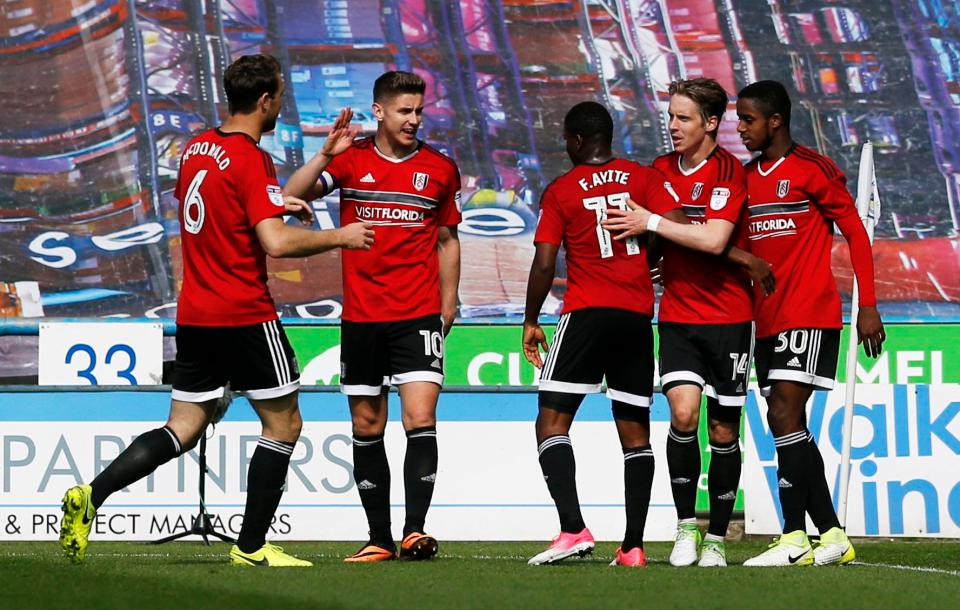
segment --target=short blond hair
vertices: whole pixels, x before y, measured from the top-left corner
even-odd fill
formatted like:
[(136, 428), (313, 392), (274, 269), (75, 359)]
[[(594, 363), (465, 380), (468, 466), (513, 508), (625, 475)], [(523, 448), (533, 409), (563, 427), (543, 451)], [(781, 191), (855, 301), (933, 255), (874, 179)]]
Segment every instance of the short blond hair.
[(696, 78), (685, 80), (679, 80), (671, 83), (668, 90), (670, 95), (682, 95), (690, 99), (698, 105), (701, 116), (706, 123), (711, 116), (716, 116), (719, 122), (723, 117), (728, 105), (729, 99), (727, 92), (716, 80), (707, 78)]

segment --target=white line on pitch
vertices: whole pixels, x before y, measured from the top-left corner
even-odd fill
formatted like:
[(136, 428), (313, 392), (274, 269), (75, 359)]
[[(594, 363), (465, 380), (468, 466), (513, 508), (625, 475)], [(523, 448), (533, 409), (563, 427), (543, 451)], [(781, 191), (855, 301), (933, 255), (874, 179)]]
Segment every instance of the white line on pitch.
[(897, 564), (890, 564), (855, 561), (850, 565), (857, 565), (910, 571), (923, 572), (943, 574), (947, 575), (960, 577), (960, 571), (954, 570), (948, 570), (930, 567), (922, 567)]

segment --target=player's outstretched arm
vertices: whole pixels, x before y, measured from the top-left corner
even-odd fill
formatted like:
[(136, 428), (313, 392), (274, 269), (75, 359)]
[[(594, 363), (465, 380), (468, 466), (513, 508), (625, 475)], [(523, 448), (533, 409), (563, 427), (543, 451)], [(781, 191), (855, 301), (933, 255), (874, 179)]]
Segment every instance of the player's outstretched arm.
[(542, 368), (543, 362), (540, 353), (541, 349), (546, 353), (548, 346), (544, 332), (539, 324), (539, 313), (554, 281), (558, 248), (555, 244), (544, 242), (537, 242), (535, 256), (531, 266), (528, 282), (526, 296), (525, 316), (523, 326), (522, 347), (525, 358), (533, 365), (538, 368)]
[(673, 242), (688, 248), (716, 255), (722, 254), (733, 232), (735, 224), (721, 219), (710, 219), (704, 224), (699, 225), (678, 223), (650, 211), (631, 200), (627, 200), (631, 210), (608, 209), (607, 214), (608, 218), (601, 225), (610, 232), (619, 232), (613, 239), (620, 240), (646, 232), (653, 232)]
[(456, 226), (440, 226), (438, 233), (438, 245), (439, 273), (441, 300), (441, 317), (443, 321), (443, 335), (447, 335), (456, 318), (461, 264), (460, 253), (460, 243)]
[(326, 194), (324, 185), (320, 180), (320, 176), (334, 157), (348, 149), (359, 132), (359, 126), (351, 126), (353, 115), (352, 109), (348, 107), (342, 110), (334, 122), (322, 148), (289, 178), (283, 190), (285, 195), (290, 195), (311, 201)]
[(279, 217), (272, 217), (259, 222), (255, 228), (258, 239), (266, 254), (274, 258), (306, 257), (336, 248), (355, 249), (370, 249), (374, 241), (374, 230), (370, 223), (353, 223), (337, 229), (317, 231), (288, 225)]

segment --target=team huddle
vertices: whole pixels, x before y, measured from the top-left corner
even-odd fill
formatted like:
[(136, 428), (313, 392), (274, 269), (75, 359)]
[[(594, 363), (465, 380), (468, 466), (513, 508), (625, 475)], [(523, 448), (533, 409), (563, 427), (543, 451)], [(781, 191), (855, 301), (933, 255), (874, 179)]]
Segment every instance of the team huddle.
[[(646, 166), (612, 155), (613, 119), (602, 105), (584, 101), (568, 111), (562, 129), (573, 168), (543, 191), (528, 286), (522, 341), (525, 357), (541, 370), (536, 427), (540, 466), (557, 509), (561, 530), (548, 549), (529, 560), (534, 566), (592, 552), (595, 542), (580, 513), (569, 428), (585, 395), (606, 388), (624, 455), (625, 534), (612, 565), (645, 566), (643, 538), (654, 472), (649, 413), (654, 391), (653, 267), (664, 287), (658, 316), (660, 384), (672, 411), (666, 451), (678, 523), (671, 565), (726, 566), (725, 539), (740, 478), (739, 424), (753, 358), (777, 450), (784, 533), (770, 548), (744, 565), (768, 566), (848, 563), (855, 555), (833, 509), (820, 452), (806, 426), (805, 405), (814, 389), (833, 387), (842, 325), (840, 298), (829, 266), (834, 223), (847, 240), (861, 294), (857, 330), (869, 356), (878, 356), (885, 334), (875, 303), (871, 247), (841, 173), (830, 159), (791, 141), (790, 101), (782, 84), (763, 80), (738, 93), (738, 130), (747, 149), (760, 154), (745, 166), (715, 140), (729, 95), (714, 81), (702, 78), (672, 83), (668, 122), (675, 150)], [(89, 484), (72, 487), (65, 493), (59, 543), (70, 560), (83, 562), (95, 513), (107, 498), (195, 446), (228, 389), (244, 393), (262, 421), (262, 433), (250, 463), (243, 524), (229, 561), (240, 566), (311, 566), (266, 540), (301, 428), (298, 367), (267, 287), (266, 257), (304, 257), (340, 247), (344, 280), (341, 334), (341, 384), (352, 416), (354, 477), (369, 527), (369, 539), (347, 562), (431, 558), (439, 543), (424, 530), (438, 465), (436, 407), (443, 380), (443, 342), (456, 316), (460, 268), (460, 176), (456, 163), (419, 139), (426, 83), (412, 72), (386, 72), (373, 84), (376, 135), (358, 139), (350, 108), (341, 111), (321, 149), (280, 187), (272, 161), (257, 143), (276, 123), (284, 90), (279, 62), (267, 55), (239, 57), (223, 76), (230, 117), (221, 126), (198, 135), (185, 148), (177, 184), (184, 274), (177, 312), (177, 348), (170, 415), (164, 426), (140, 435)], [(399, 548), (391, 531), (390, 472), (384, 445), (389, 386), (397, 386), (407, 444), (403, 470), (406, 512)], [(697, 433), (702, 395), (706, 397), (711, 458), (709, 467), (710, 525), (702, 536), (693, 510), (701, 468)], [(537, 320), (553, 283), (559, 248), (565, 248), (567, 291), (551, 346)], [(311, 201), (340, 189), (341, 228), (317, 231), (284, 222), (290, 215), (312, 224)], [(822, 535), (813, 547), (805, 532), (808, 513)]]

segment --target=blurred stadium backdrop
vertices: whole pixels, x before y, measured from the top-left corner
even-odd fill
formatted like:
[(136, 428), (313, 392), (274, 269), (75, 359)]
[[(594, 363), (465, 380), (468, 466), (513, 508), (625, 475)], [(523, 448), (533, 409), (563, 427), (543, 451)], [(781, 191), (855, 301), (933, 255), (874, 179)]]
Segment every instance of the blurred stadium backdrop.
[[(760, 77), (784, 81), (794, 99), (793, 136), (837, 160), (855, 191), (860, 146), (872, 141), (883, 208), (874, 248), (881, 313), (889, 324), (889, 346), (879, 362), (861, 360), (851, 494), (852, 533), (960, 537), (960, 482), (954, 467), (960, 452), (960, 247), (960, 3), (952, 0), (571, 0), (7, 0), (0, 8), (0, 90), (7, 109), (0, 116), (0, 385), (0, 408), (0, 514), (23, 523), (20, 538), (53, 538), (60, 492), (80, 478), (88, 480), (148, 422), (165, 418), (167, 396), (154, 391), (40, 393), (46, 351), (51, 385), (158, 384), (169, 360), (180, 267), (177, 203), (172, 196), (179, 156), (191, 135), (218, 124), (226, 109), (220, 80), (226, 66), (240, 54), (269, 53), (280, 58), (288, 85), (278, 128), (260, 143), (272, 154), (282, 181), (317, 150), (339, 108), (349, 104), (367, 133), (376, 128), (370, 112), (372, 80), (387, 69), (414, 70), (428, 82), (424, 139), (458, 161), (463, 175), (461, 322), (448, 340), (447, 382), (488, 391), (443, 394), (440, 405), (442, 465), (432, 517), (442, 538), (546, 538), (553, 534), (554, 512), (537, 470), (532, 434), (534, 370), (520, 356), (518, 331), (539, 197), (545, 185), (568, 167), (561, 137), (561, 117), (574, 102), (596, 99), (614, 112), (616, 153), (645, 163), (670, 149), (665, 111), (672, 79), (713, 76), (732, 94), (719, 141), (745, 161), (749, 156), (736, 135), (735, 92)], [(308, 391), (304, 396), (305, 433), (291, 475), (278, 538), (347, 538), (362, 535), (362, 517), (349, 469), (349, 424), (342, 396)], [(271, 288), (296, 350), (307, 385), (338, 383), (339, 254), (333, 252), (306, 260), (271, 261)], [(99, 536), (143, 539), (166, 534), (194, 513), (196, 473), (191, 454), (166, 467), (105, 509)], [(601, 537), (616, 537), (622, 509), (617, 445), (603, 399), (590, 399), (574, 432), (581, 472), (593, 475), (580, 494)], [(225, 517), (242, 512), (245, 467), (257, 434), (251, 410), (237, 404), (211, 441), (211, 508)], [(744, 489), (747, 531), (769, 533), (778, 529), (773, 447), (755, 391), (746, 410)], [(832, 481), (839, 459), (842, 387), (811, 402), (811, 429), (821, 440)], [(47, 324), (60, 319), (150, 321), (167, 336), (136, 347), (133, 333), (111, 323), (69, 342), (63, 328)], [(661, 444), (650, 531), (653, 539), (672, 536), (673, 514)], [(848, 301), (852, 276), (845, 243), (837, 237), (833, 265)], [(338, 225), (337, 194), (314, 203), (319, 229)], [(666, 407), (660, 395), (654, 408), (654, 438), (665, 438)], [(565, 288), (562, 271), (544, 313), (556, 314)], [(464, 515), (501, 511), (503, 518), (471, 519), (475, 529), (463, 530)], [(309, 516), (317, 507), (330, 511), (327, 530)], [(92, 346), (73, 360), (63, 352), (78, 344)], [(398, 423), (392, 423), (392, 450), (400, 450)], [(483, 481), (479, 497), (465, 482)], [(515, 470), (511, 484), (496, 474)]]

